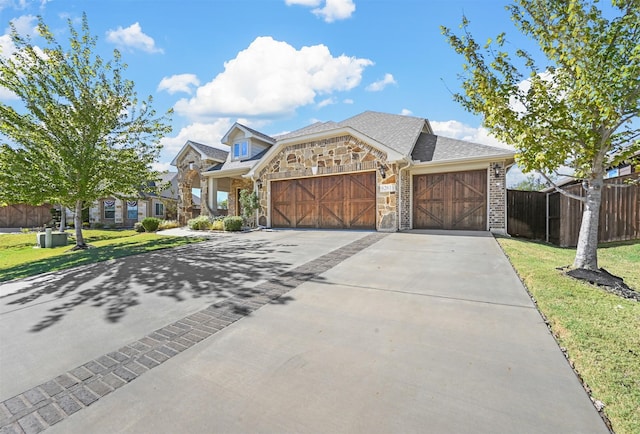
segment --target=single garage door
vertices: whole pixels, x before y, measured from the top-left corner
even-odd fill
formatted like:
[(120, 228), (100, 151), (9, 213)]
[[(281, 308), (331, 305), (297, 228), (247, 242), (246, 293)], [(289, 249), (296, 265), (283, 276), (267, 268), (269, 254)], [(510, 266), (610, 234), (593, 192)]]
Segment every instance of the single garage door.
[(306, 178), (271, 182), (271, 226), (278, 228), (319, 228), (342, 229), (376, 229), (376, 195), (375, 172), (362, 173)]
[(413, 177), (413, 227), (418, 229), (486, 230), (487, 208), (487, 170), (472, 171), (418, 175)]

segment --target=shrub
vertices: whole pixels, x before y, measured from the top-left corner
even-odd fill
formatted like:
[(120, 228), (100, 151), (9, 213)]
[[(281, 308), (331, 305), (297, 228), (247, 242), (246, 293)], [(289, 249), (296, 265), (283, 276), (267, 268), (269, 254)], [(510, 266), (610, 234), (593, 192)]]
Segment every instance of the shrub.
[(224, 221), (221, 219), (215, 219), (211, 224), (211, 230), (222, 231), (224, 230)]
[[(96, 229), (102, 229), (104, 228), (104, 224), (101, 222), (94, 222), (93, 224), (93, 228)], [(83, 222), (83, 226), (84, 228), (84, 224)]]
[(160, 220), (159, 230), (162, 230), (174, 228), (179, 228), (180, 226), (179, 222), (175, 220)]
[(208, 216), (200, 216), (193, 219), (190, 219), (187, 223), (188, 227), (193, 230), (209, 230), (211, 226), (211, 221)]
[(145, 231), (145, 229), (141, 222), (136, 222), (134, 225), (134, 229), (135, 231), (140, 233)]
[(160, 224), (160, 219), (159, 219), (155, 217), (147, 217), (143, 219), (141, 223), (145, 230), (145, 231), (149, 232), (153, 232), (157, 231)]
[(223, 223), (225, 232), (226, 231), (239, 231), (242, 229), (243, 223), (243, 218), (239, 216), (229, 216), (224, 218)]

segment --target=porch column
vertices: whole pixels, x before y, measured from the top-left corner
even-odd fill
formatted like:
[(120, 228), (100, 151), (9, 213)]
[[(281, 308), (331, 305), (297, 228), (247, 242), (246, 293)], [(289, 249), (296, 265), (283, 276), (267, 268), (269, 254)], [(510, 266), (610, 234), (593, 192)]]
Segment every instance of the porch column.
[(209, 207), (213, 212), (216, 217), (218, 215), (217, 192), (218, 190), (217, 179), (213, 178), (208, 178), (208, 201)]

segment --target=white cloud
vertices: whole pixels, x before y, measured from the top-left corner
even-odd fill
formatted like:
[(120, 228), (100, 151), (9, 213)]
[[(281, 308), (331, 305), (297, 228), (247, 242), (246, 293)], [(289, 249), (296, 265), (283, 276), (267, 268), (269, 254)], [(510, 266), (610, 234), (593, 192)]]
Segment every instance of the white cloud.
[(333, 57), (325, 45), (306, 46), (298, 50), (285, 42), (277, 41), (270, 37), (258, 37), (244, 50), (238, 53), (235, 59), (225, 62), (225, 70), (209, 82), (198, 88), (194, 98), (179, 100), (174, 107), (177, 113), (196, 119), (217, 116), (244, 116), (248, 117), (285, 115), (293, 113), (298, 107), (313, 104), (317, 95), (350, 90), (360, 84), (364, 68), (374, 63), (368, 59), (351, 57), (344, 55)]
[(156, 170), (162, 172), (166, 172), (164, 171), (171, 172), (175, 172), (176, 170), (177, 169), (168, 162), (153, 162), (151, 166), (152, 170)]
[(321, 101), (317, 104), (317, 107), (320, 108), (331, 105), (336, 104), (336, 99), (333, 97), (329, 97), (331, 98), (327, 98)]
[(334, 21), (350, 18), (356, 8), (352, 0), (326, 0), (325, 6), (321, 8), (317, 8), (312, 10), (315, 15), (323, 18), (325, 22), (330, 23)]
[(133, 50), (139, 50), (151, 53), (163, 53), (162, 49), (156, 47), (154, 39), (142, 32), (141, 25), (137, 22), (126, 28), (120, 26), (115, 30), (108, 30), (106, 34), (108, 41), (113, 43), (122, 48), (127, 48)]
[(391, 84), (397, 84), (392, 74), (388, 73), (386, 74), (385, 74), (384, 78), (375, 82), (374, 82), (367, 86), (365, 90), (374, 92), (381, 91), (388, 85)]
[(184, 92), (188, 94), (192, 94), (192, 86), (196, 86), (200, 85), (200, 82), (196, 75), (192, 74), (179, 74), (168, 77), (164, 77), (159, 84), (157, 90), (159, 91), (166, 90), (169, 94), (173, 94), (179, 92)]
[(23, 36), (31, 36), (36, 33), (37, 25), (37, 17), (33, 15), (24, 15), (14, 19), (10, 21), (14, 26), (19, 34)]
[(430, 121), (430, 124), (435, 134), (443, 136), (491, 146), (509, 149), (513, 149), (513, 147), (503, 143), (491, 135), (487, 129), (483, 127), (473, 127), (458, 121), (452, 120), (447, 121)]
[(166, 137), (162, 139), (160, 143), (163, 147), (163, 152), (172, 157), (173, 159), (188, 140), (219, 148), (224, 150), (224, 145), (220, 144), (221, 139), (227, 132), (233, 123), (229, 118), (221, 118), (211, 123), (194, 123), (182, 128), (175, 137)]
[(354, 100), (352, 99), (346, 98), (348, 99), (344, 99), (343, 102), (345, 104), (354, 104)]
[(0, 36), (0, 56), (7, 58), (11, 56), (12, 54), (16, 52), (16, 48), (9, 34), (5, 34)]
[(353, 0), (326, 0), (323, 7), (318, 7), (322, 5), (322, 0), (285, 0), (285, 5), (297, 5), (314, 8), (311, 13), (322, 18), (325, 22), (330, 23), (334, 21), (350, 18), (356, 8)]
[(405, 108), (401, 110), (401, 115), (408, 116), (414, 115), (412, 114), (414, 113), (410, 110)]

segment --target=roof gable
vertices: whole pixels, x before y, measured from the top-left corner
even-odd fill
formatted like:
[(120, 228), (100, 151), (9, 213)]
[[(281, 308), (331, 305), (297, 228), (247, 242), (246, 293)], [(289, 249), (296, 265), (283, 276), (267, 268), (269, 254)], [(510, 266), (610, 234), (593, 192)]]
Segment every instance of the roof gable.
[(408, 155), (412, 150), (420, 134), (424, 132), (432, 132), (429, 124), (427, 120), (423, 118), (370, 111), (367, 111), (338, 123), (342, 126), (348, 126), (397, 151), (404, 155)]
[(172, 161), (170, 165), (177, 166), (177, 162), (184, 153), (190, 148), (194, 150), (200, 154), (201, 159), (208, 159), (223, 162), (227, 159), (229, 152), (218, 148), (213, 147), (189, 140), (188, 140), (178, 153)]
[(221, 140), (222, 143), (228, 145), (230, 144), (231, 139), (235, 132), (240, 131), (244, 134), (245, 138), (250, 137), (254, 137), (262, 141), (272, 145), (276, 143), (276, 140), (272, 137), (239, 123), (236, 121), (223, 137)]

